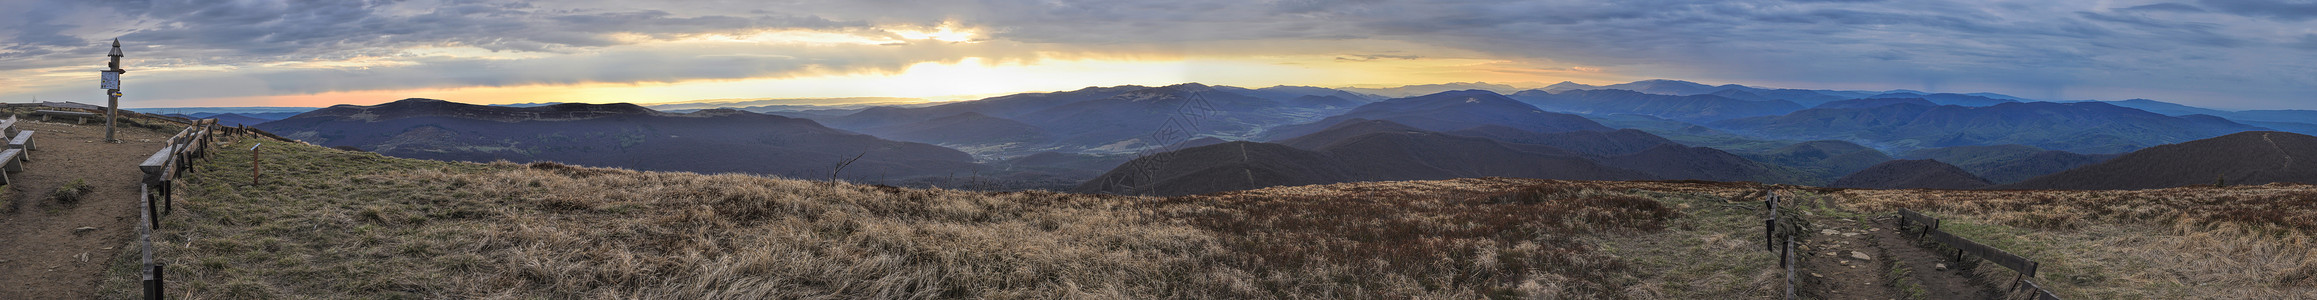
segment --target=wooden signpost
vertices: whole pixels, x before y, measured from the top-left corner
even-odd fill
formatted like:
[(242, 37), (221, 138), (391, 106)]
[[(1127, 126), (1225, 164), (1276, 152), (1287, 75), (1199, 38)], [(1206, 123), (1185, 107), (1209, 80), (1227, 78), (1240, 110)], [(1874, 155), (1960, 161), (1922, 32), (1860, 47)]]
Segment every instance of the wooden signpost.
[(110, 59), (108, 70), (103, 70), (101, 87), (107, 90), (108, 104), (106, 111), (106, 129), (105, 142), (119, 142), (115, 137), (115, 127), (118, 108), (118, 99), (121, 95), (120, 90), (120, 75), (127, 71), (120, 67), (120, 60), (124, 55), (121, 49), (119, 39), (114, 39), (109, 55)]

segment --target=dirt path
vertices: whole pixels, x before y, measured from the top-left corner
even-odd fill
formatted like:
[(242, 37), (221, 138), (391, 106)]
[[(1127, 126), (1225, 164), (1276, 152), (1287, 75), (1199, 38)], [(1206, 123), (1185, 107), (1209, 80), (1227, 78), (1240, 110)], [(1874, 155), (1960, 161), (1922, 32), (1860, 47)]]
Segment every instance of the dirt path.
[(2279, 165), (2280, 169), (2290, 168), (2293, 164), (2294, 159), (2288, 151), (2275, 142), (2269, 133), (2264, 133), (2263, 136), (2264, 140), (2271, 144), (2273, 148), (2275, 148), (2284, 159), (2284, 163)]
[[(135, 166), (159, 149), (169, 134), (126, 128), (116, 131), (121, 143), (103, 143), (104, 127), (100, 122), (90, 126), (25, 120), (17, 128), (34, 131), (34, 151), (22, 172), (7, 174), (12, 181), (0, 199), (9, 202), (0, 208), (0, 279), (0, 299), (86, 299), (94, 296), (94, 290), (107, 264), (134, 234), (139, 212), (136, 206), (141, 173)], [(61, 203), (50, 196), (52, 192), (78, 178), (94, 189), (72, 204)], [(94, 228), (85, 232), (74, 230), (83, 227)]]
[(1812, 223), (1821, 229), (1813, 235), (1796, 251), (1809, 256), (1802, 263), (1801, 276), (1807, 276), (1798, 293), (1818, 299), (1903, 299), (1902, 292), (1890, 285), (1891, 281), (1886, 279), (1890, 265), (1876, 259), (1889, 258), (1876, 239), (1871, 238), (1872, 230), (1861, 230), (1855, 220), (1835, 218), (1812, 218)]
[(1990, 299), (2003, 297), (2000, 289), (1958, 268), (1958, 264), (1918, 239), (1905, 235), (1897, 229), (1895, 216), (1871, 216), (1857, 218), (1815, 217), (1810, 219), (1819, 229), (1805, 244), (1810, 257), (1803, 262), (1808, 279), (1801, 289), (1803, 294), (1822, 299)]

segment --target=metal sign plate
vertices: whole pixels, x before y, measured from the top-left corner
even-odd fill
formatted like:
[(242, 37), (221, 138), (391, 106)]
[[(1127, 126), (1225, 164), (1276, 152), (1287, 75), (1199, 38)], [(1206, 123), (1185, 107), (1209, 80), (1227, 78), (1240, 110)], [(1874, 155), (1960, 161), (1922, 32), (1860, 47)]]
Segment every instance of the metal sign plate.
[(120, 89), (120, 77), (121, 73), (107, 71), (102, 72), (101, 87), (103, 89)]

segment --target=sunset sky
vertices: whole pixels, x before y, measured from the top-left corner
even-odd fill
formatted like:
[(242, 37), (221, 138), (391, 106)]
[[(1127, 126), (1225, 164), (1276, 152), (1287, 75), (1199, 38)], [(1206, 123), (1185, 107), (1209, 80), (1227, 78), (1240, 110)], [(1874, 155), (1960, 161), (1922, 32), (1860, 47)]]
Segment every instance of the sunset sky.
[(2047, 100), (2146, 98), (2225, 109), (2317, 109), (2317, 3), (2273, 0), (2205, 1), (1947, 1), (1941, 0), (1677, 1), (1578, 1), (1204, 0), (1158, 1), (1000, 0), (965, 1), (809, 0), (783, 1), (270, 1), (48, 1), (0, 0), (0, 101), (104, 101), (96, 82), (111, 38), (126, 44), (124, 107), (311, 106), (378, 103), (416, 96), (474, 103), (563, 102), (655, 102), (727, 98), (894, 97), (969, 98), (996, 94), (1130, 84), (1159, 85), (1187, 82), (1258, 87), (1275, 85), (1374, 86), (1459, 82), (1604, 84), (1656, 78), (1788, 88), (1994, 92)]

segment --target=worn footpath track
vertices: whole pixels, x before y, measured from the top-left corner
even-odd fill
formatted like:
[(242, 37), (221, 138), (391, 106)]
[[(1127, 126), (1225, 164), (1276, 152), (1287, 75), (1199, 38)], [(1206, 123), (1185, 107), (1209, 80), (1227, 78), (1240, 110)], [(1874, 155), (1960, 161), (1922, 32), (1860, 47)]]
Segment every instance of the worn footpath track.
[(1880, 215), (1855, 216), (1806, 216), (1817, 228), (1796, 251), (1809, 256), (1801, 262), (1802, 282), (1797, 293), (1808, 299), (1995, 299), (2004, 296), (1999, 286), (1972, 274), (1929, 243), (1902, 232), (1897, 226), (1896, 216)]
[[(7, 174), (11, 180), (0, 197), (7, 204), (0, 204), (0, 279), (0, 299), (90, 299), (109, 259), (128, 245), (138, 220), (138, 190), (142, 174), (137, 167), (140, 162), (160, 149), (169, 135), (140, 128), (121, 128), (115, 133), (121, 143), (105, 143), (103, 123), (80, 125), (23, 120), (17, 128), (33, 131), (34, 151), (22, 172)], [(64, 203), (52, 197), (52, 192), (76, 180), (82, 180), (92, 189), (73, 203)]]

